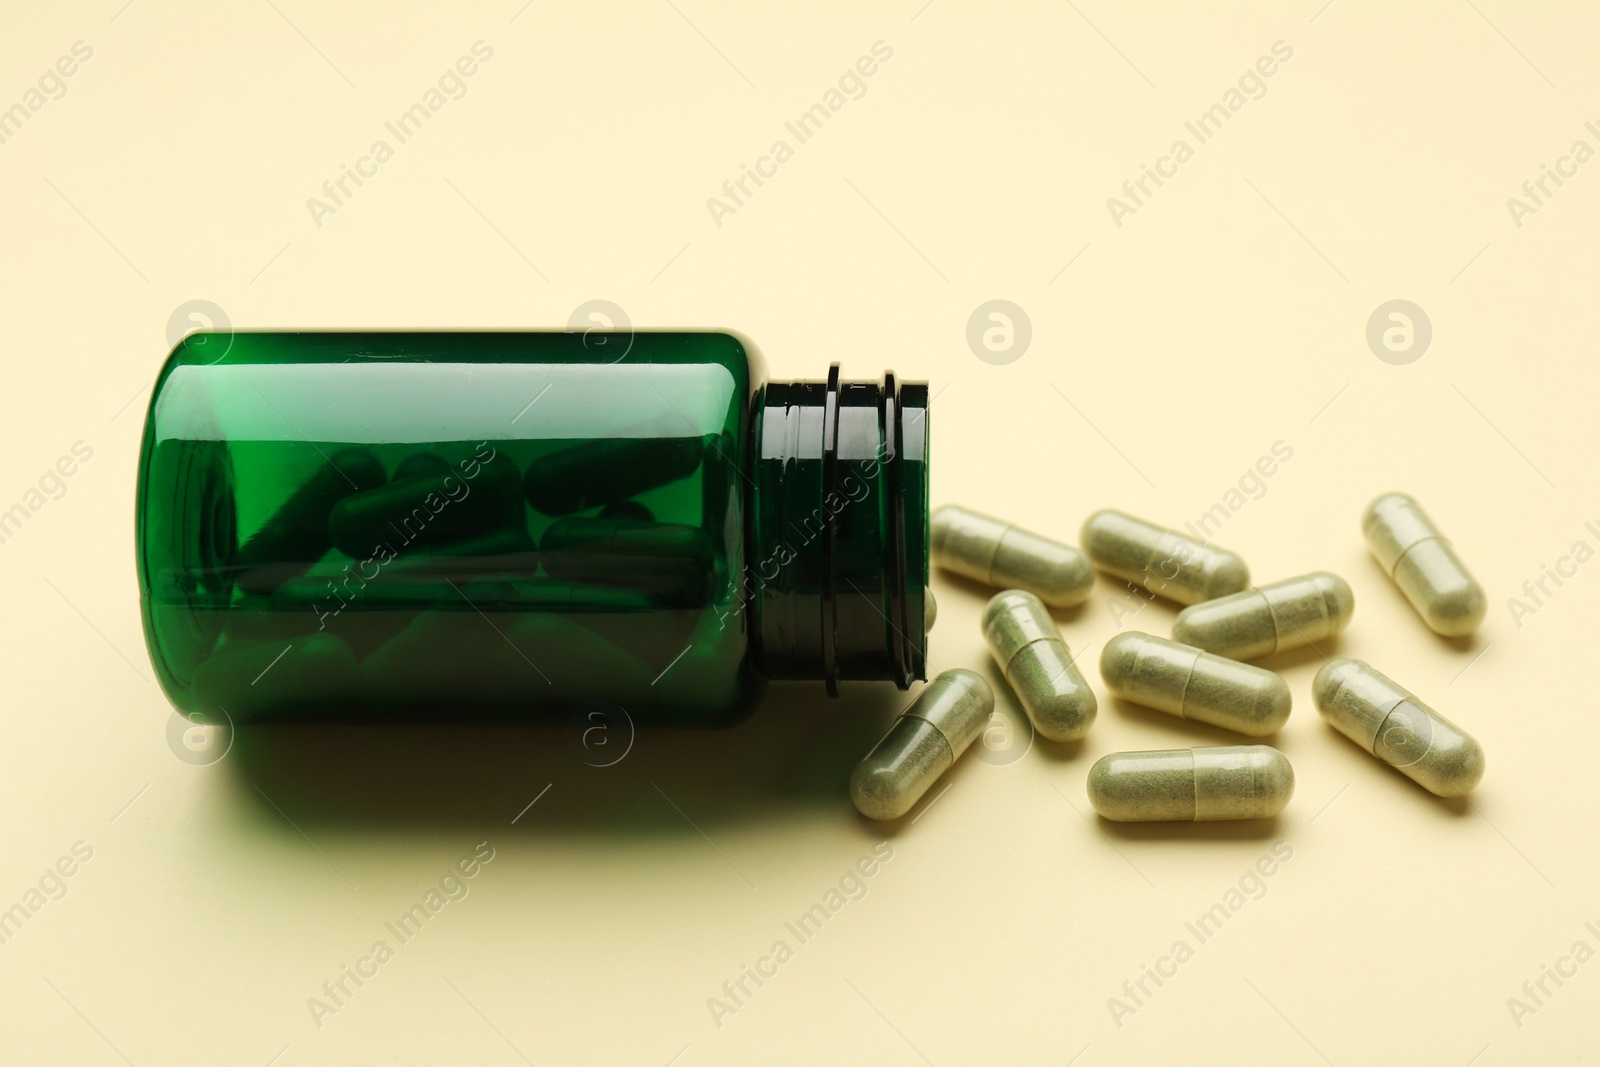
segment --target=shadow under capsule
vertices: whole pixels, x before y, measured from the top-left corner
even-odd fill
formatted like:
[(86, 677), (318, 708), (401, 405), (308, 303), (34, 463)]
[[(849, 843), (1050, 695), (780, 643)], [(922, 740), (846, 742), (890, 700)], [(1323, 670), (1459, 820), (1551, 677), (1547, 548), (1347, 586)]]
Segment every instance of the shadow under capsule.
[(1434, 638), (1443, 646), (1457, 653), (1470, 653), (1478, 647), (1477, 632), (1470, 634), (1455, 637), (1440, 635), (1430, 630)]
[(828, 699), (819, 683), (772, 683), (762, 707), (746, 721), (725, 730), (634, 726), (611, 705), (603, 720), (587, 720), (581, 707), (568, 722), (536, 725), (456, 724), (241, 724), (222, 764), (224, 799), (241, 818), (257, 825), (350, 826), (417, 831), (466, 827), (473, 833), (498, 825), (515, 834), (590, 835), (622, 839), (688, 835), (800, 813), (855, 814), (847, 791), (850, 771), (910, 699), (888, 683), (845, 683), (838, 699)]
[(1122, 697), (1108, 694), (1105, 699), (1119, 714), (1140, 722), (1169, 731), (1176, 730), (1189, 736), (1189, 743), (1162, 746), (1168, 748), (1185, 748), (1227, 745), (1233, 746), (1258, 744), (1277, 747), (1282, 730), (1266, 735), (1250, 735), (1193, 719), (1184, 718), (1130, 701)]
[(1243, 662), (1279, 674), (1283, 674), (1295, 668), (1311, 664), (1319, 668), (1323, 663), (1339, 657), (1339, 635), (1309, 645), (1303, 645)]
[(1412, 780), (1399, 770), (1378, 761), (1380, 770), (1389, 781), (1388, 785), (1399, 797), (1409, 797), (1411, 802), (1422, 805), (1424, 811), (1431, 811), (1443, 816), (1446, 821), (1455, 822), (1474, 812), (1470, 796), (1452, 797), (1440, 797)]
[(980, 605), (986, 602), (1001, 589), (999, 588), (951, 570), (936, 566), (932, 573), (940, 583), (969, 595)]
[(1095, 815), (1096, 826), (1113, 838), (1128, 841), (1203, 840), (1262, 840), (1283, 836), (1283, 819), (1279, 816), (1262, 819), (1189, 822), (1181, 821), (1149, 822), (1118, 822)]
[[(948, 569), (936, 568), (934, 572), (940, 582), (969, 594), (980, 604), (985, 604), (996, 595), (1009, 587), (982, 582)], [(1090, 596), (1078, 604), (1066, 607), (1046, 605), (1047, 610), (1056, 622), (1070, 622), (1082, 616), (1093, 597), (1092, 591)]]

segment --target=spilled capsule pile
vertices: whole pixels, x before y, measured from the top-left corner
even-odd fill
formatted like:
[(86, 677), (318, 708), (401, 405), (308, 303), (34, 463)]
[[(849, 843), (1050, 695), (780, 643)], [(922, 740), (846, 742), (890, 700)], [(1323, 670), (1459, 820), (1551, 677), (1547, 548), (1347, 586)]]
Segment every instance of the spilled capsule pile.
[[(975, 510), (947, 504), (932, 515), (931, 554), (938, 567), (999, 590), (983, 608), (982, 631), (1001, 689), (1013, 695), (1036, 735), (1054, 743), (1082, 739), (1094, 724), (1099, 701), (1076, 664), (1050, 611), (1077, 608), (1091, 596), (1095, 569), (1133, 589), (1182, 605), (1168, 638), (1134, 630), (1117, 634), (1103, 644), (1098, 664), (1107, 691), (1122, 700), (1246, 738), (1268, 737), (1285, 728), (1293, 699), (1283, 676), (1251, 662), (1301, 648), (1325, 661), (1312, 683), (1313, 702), (1328, 725), (1423, 788), (1440, 797), (1463, 797), (1479, 783), (1484, 769), (1483, 749), (1467, 732), (1361, 659), (1329, 658), (1332, 646), (1352, 622), (1356, 597), (1344, 577), (1322, 570), (1254, 586), (1239, 554), (1116, 510), (1095, 511), (1081, 527), (1081, 549)], [(1284, 754), (1265, 744), (1216, 744), (1167, 750), (1111, 752), (1094, 763), (1085, 780), (1089, 801), (1101, 818), (1121, 822), (1272, 819), (1286, 808), (1294, 792), (1294, 771)], [(994, 712), (994, 691), (973, 671), (952, 670), (937, 677), (857, 768), (850, 785), (857, 807), (871, 819), (899, 819), (981, 735)], [(1372, 502), (1362, 516), (1361, 531), (1374, 557), (1429, 629), (1448, 638), (1470, 635), (1485, 616), (1486, 595), (1438, 528), (1409, 495), (1388, 492)]]

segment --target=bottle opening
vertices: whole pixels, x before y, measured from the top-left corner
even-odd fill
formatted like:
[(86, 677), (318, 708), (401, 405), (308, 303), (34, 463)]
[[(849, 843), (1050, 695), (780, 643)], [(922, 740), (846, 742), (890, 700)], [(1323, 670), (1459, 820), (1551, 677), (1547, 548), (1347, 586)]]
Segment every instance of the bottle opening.
[(746, 593), (756, 612), (757, 659), (767, 678), (822, 679), (833, 696), (841, 679), (893, 680), (901, 690), (926, 676), (925, 598), (928, 579), (928, 390), (925, 382), (902, 382), (890, 371), (879, 381), (842, 381), (837, 363), (824, 381), (773, 382), (757, 394), (752, 422), (754, 486)]

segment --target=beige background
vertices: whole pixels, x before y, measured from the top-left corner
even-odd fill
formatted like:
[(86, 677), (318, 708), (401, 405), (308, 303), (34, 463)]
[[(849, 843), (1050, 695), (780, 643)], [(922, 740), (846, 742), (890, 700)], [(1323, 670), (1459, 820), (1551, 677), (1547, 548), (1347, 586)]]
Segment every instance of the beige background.
[[(828, 5), (763, 16), (703, 0), (333, 7), (292, 0), (215, 5), (112, 0), (14, 11), (0, 40), (0, 107), (17, 102), (80, 39), (94, 54), (0, 149), (6, 387), (0, 398), (0, 506), (42, 504), (0, 550), (7, 654), (0, 909), (22, 901), (76, 841), (90, 858), (0, 951), (0, 1061), (11, 1063), (908, 1063), (1532, 1063), (1593, 1058), (1600, 963), (1560, 962), (1579, 940), (1600, 951), (1592, 652), (1600, 613), (1600, 564), (1586, 563), (1520, 620), (1506, 600), (1600, 529), (1593, 420), (1600, 164), (1583, 167), (1517, 227), (1505, 202), (1600, 120), (1592, 12), (1500, 1), (1124, 7), (1107, 3)], [(642, 735), (614, 768), (590, 768), (562, 731), (318, 731), (241, 743), (213, 767), (179, 761), (141, 643), (131, 549), (133, 478), (146, 388), (191, 300), (212, 300), (236, 327), (557, 327), (590, 298), (616, 301), (637, 325), (734, 326), (759, 342), (776, 377), (897, 372), (934, 383), (934, 493), (1068, 539), (1103, 505), (1177, 524), (1200, 516), (1279, 440), (1294, 454), (1219, 533), (1263, 581), (1327, 567), (1350, 579), (1359, 609), (1337, 651), (1370, 659), (1482, 740), (1489, 771), (1468, 805), (1438, 802), (1322, 725), (1309, 700), (1316, 653), (1281, 657), (1297, 706), (1278, 742), (1299, 775), (1295, 801), (1273, 825), (1122, 828), (1093, 820), (1082, 787), (1091, 762), (1111, 750), (1230, 742), (1231, 736), (1107, 700), (1087, 741), (1058, 751), (1008, 749), (999, 727), (902, 826), (881, 829), (856, 818), (843, 788), (850, 766), (909, 698), (887, 687), (781, 689), (746, 727), (720, 734)], [(1421, 497), (1492, 594), (1477, 639), (1452, 645), (1428, 633), (1366, 555), (1357, 522), (1366, 501), (1392, 487)], [(320, 228), (305, 203), (481, 39), (494, 58)], [(1281, 40), (1294, 56), (1120, 228), (1105, 203)], [(881, 39), (894, 57), (719, 228), (706, 204)], [(307, 1003), (481, 841), (494, 860), (319, 1027)], [(980, 588), (939, 576), (933, 667), (983, 666)], [(1408, 366), (1379, 361), (1364, 338), (1374, 308), (1401, 297), (1426, 309), (1433, 345)], [(968, 316), (996, 297), (1026, 310), (1032, 345), (1008, 366), (980, 361), (965, 341)], [(805, 945), (785, 929), (883, 840), (894, 857)], [(1089, 605), (1060, 619), (1090, 678), (1123, 593), (1102, 578)], [(795, 953), (731, 1016), (707, 1006), (783, 938)], [(1183, 939), (1194, 954), (1131, 1015), (1107, 1005)], [(1256, 894), (1204, 945), (1185, 928), (1242, 882)], [(27, 494), (78, 440), (94, 450), (56, 500)], [(1538, 1006), (1521, 988), (1549, 965), (1573, 973)], [(1174, 609), (1157, 603), (1121, 625), (1166, 633)], [(1274, 847), (1293, 856), (1258, 884), (1248, 874)]]

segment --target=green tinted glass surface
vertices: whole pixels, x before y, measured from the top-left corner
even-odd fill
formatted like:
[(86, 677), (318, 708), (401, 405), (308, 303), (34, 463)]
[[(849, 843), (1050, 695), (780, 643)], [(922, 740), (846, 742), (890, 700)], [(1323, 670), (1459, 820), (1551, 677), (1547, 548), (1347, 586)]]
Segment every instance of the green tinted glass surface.
[(744, 614), (734, 609), (744, 560), (742, 491), (752, 378), (746, 350), (736, 338), (716, 333), (570, 334), (249, 333), (192, 335), (174, 351), (159, 377), (146, 429), (138, 490), (138, 560), (146, 635), (162, 686), (180, 711), (236, 720), (302, 716), (392, 718), (450, 713), (537, 718), (566, 714), (594, 700), (618, 705), (638, 721), (702, 724), (744, 711), (757, 695)]

